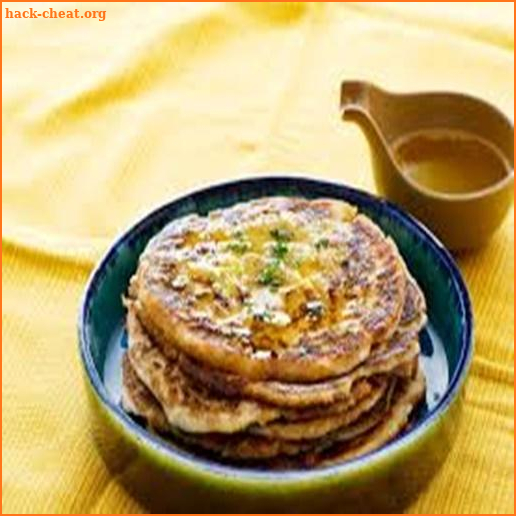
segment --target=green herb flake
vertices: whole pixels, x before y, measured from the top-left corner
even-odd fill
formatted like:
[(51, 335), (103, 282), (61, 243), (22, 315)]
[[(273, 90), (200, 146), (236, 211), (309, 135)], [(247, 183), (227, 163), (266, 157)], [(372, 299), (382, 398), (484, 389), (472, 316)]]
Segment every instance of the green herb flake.
[(240, 255), (244, 254), (250, 250), (250, 243), (246, 241), (242, 240), (236, 240), (234, 241), (230, 241), (227, 245), (227, 249), (235, 253)]
[(270, 231), (270, 233), (271, 237), (278, 242), (287, 242), (291, 240), (292, 238), (291, 232), (289, 230), (280, 228), (276, 228)]
[(267, 265), (262, 271), (259, 276), (258, 281), (261, 285), (275, 287), (279, 287), (281, 284), (280, 271), (279, 266), (279, 262), (276, 260)]
[(274, 245), (272, 249), (272, 253), (273, 257), (279, 260), (283, 260), (286, 256), (288, 252), (288, 246), (286, 242), (282, 241), (277, 241)]
[(321, 238), (315, 243), (315, 247), (318, 251), (328, 248), (329, 244), (329, 242), (328, 238)]

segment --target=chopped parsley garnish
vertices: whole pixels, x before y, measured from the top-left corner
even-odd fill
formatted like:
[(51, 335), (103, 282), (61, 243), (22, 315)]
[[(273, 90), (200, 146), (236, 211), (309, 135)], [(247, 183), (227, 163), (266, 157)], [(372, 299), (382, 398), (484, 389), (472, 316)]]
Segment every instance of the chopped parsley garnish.
[(244, 234), (241, 230), (238, 230), (233, 233), (233, 239), (227, 243), (227, 249), (237, 254), (241, 255), (247, 252), (251, 249), (251, 244), (246, 238)]
[(292, 237), (291, 233), (288, 230), (280, 228), (275, 228), (270, 231), (270, 235), (275, 241), (271, 249), (272, 258), (259, 275), (258, 282), (263, 285), (275, 288), (279, 287), (282, 283), (281, 264), (286, 257), (289, 251), (288, 244)]
[(275, 260), (266, 265), (266, 266), (262, 271), (258, 279), (259, 283), (266, 286), (275, 287), (280, 287), (281, 283), (280, 264), (278, 260)]
[(287, 242), (291, 240), (292, 236), (290, 232), (286, 229), (279, 228), (275, 228), (270, 231), (270, 234), (272, 238), (278, 242)]
[(287, 254), (288, 252), (288, 246), (286, 242), (282, 241), (277, 241), (274, 245), (272, 249), (272, 254), (275, 258), (279, 260), (283, 260)]
[(315, 243), (315, 247), (318, 251), (328, 248), (329, 244), (329, 242), (328, 238), (321, 238)]
[(277, 260), (283, 260), (288, 253), (288, 245), (287, 243), (291, 240), (292, 236), (288, 230), (280, 228), (276, 228), (270, 231), (271, 236), (275, 241), (275, 242), (272, 248), (272, 253), (273, 257)]
[(241, 255), (245, 253), (250, 250), (250, 243), (246, 241), (242, 240), (234, 240), (236, 241), (232, 241), (228, 242), (227, 247), (229, 250), (237, 254)]

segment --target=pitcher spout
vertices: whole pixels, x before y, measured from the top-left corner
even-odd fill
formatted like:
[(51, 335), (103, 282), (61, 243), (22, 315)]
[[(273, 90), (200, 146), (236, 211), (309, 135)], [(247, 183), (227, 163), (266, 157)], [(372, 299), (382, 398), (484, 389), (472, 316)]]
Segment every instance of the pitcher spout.
[(362, 130), (370, 146), (374, 172), (377, 176), (377, 182), (381, 185), (388, 179), (387, 177), (395, 173), (397, 168), (391, 155), (390, 149), (386, 139), (381, 130), (381, 119), (386, 93), (369, 83), (362, 81), (344, 81), (341, 86), (340, 109), (343, 120), (355, 122)]
[(357, 110), (369, 111), (369, 92), (371, 88), (371, 84), (360, 81), (344, 81), (341, 86), (341, 95), (340, 100), (341, 114), (345, 120), (350, 114), (352, 115)]

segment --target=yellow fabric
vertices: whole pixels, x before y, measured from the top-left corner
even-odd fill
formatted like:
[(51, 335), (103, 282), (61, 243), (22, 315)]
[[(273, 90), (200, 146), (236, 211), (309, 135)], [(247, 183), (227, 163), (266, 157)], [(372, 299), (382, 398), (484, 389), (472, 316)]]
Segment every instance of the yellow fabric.
[[(129, 3), (31, 4), (34, 9), (106, 10), (106, 20), (3, 20), (3, 57), (2, 352), (2, 512), (136, 512), (144, 510), (109, 476), (86, 433), (88, 414), (82, 386), (76, 340), (76, 320), (79, 301), (90, 269), (117, 233), (151, 208), (185, 191), (220, 180), (270, 171), (297, 171), (346, 182), (374, 192), (367, 146), (359, 130), (338, 120), (338, 85), (342, 78), (366, 78), (393, 90), (448, 89), (464, 91), (488, 99), (512, 117), (514, 111), (513, 4), (476, 3), (444, 4), (193, 4)], [(513, 212), (492, 242), (480, 251), (458, 258), (473, 299), (476, 321), (476, 352), (466, 392), (465, 420), (456, 445), (438, 477), (409, 510), (418, 513), (513, 512), (514, 500), (514, 428), (513, 329), (514, 323)], [(3, 3), (3, 9), (22, 10), (30, 5)]]

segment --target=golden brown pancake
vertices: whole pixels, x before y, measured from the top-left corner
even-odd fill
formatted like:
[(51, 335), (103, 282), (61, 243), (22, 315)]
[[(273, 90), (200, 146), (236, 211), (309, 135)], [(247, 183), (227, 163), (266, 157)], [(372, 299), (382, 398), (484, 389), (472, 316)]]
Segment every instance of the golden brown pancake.
[(358, 402), (371, 395), (378, 387), (375, 379), (361, 379), (354, 383), (349, 396), (332, 404), (323, 404), (306, 406), (302, 406), (298, 408), (289, 408), (281, 407), (282, 414), (281, 419), (285, 421), (301, 421), (339, 414), (354, 407)]
[[(424, 377), (420, 374), (413, 380), (406, 380), (401, 389), (394, 393), (391, 400), (383, 399), (380, 404), (377, 399), (366, 412), (359, 417), (350, 416), (348, 423), (335, 428), (328, 428), (328, 432), (307, 434), (305, 439), (300, 439), (298, 434), (294, 434), (294, 439), (288, 439), (286, 435), (279, 436), (274, 433), (267, 435), (253, 435), (246, 432), (228, 435), (218, 433), (202, 434), (192, 434), (183, 432), (170, 426), (160, 431), (186, 444), (216, 453), (220, 457), (239, 461), (276, 459), (283, 456), (291, 456), (290, 462), (283, 462), (283, 466), (294, 467), (318, 467), (350, 459), (378, 448), (393, 438), (407, 423), (414, 406), (419, 402), (424, 391)], [(137, 406), (136, 415), (143, 416), (150, 413), (146, 405), (154, 403), (155, 408), (160, 407), (156, 400), (152, 401), (152, 395), (148, 390), (147, 395), (138, 402), (130, 401), (132, 406)], [(134, 396), (134, 388), (129, 390), (128, 396)], [(140, 388), (146, 389), (142, 384)]]
[(351, 390), (357, 381), (378, 373), (384, 373), (394, 370), (402, 376), (410, 369), (414, 358), (420, 351), (415, 337), (426, 321), (424, 298), (416, 282), (407, 271), (407, 291), (400, 321), (394, 336), (384, 343), (375, 345), (369, 358), (365, 360), (363, 365), (347, 375), (318, 383), (302, 384), (267, 381), (253, 382), (240, 376), (209, 368), (181, 353), (179, 355), (179, 364), (182, 370), (194, 380), (209, 389), (228, 397), (245, 397), (271, 404), (292, 407), (335, 403), (343, 398), (351, 397)]
[(364, 361), (371, 366), (357, 368), (343, 378), (339, 377), (318, 383), (301, 384), (270, 381), (253, 382), (247, 379), (221, 371), (206, 368), (196, 361), (183, 355), (180, 358), (180, 367), (196, 381), (215, 391), (227, 396), (244, 396), (267, 403), (285, 406), (304, 406), (312, 404), (327, 404), (334, 403), (342, 397), (348, 396), (350, 387), (362, 376), (366, 377), (378, 373), (384, 373), (395, 370), (398, 375), (404, 376), (412, 371), (414, 359), (419, 352), (419, 346), (417, 342), (417, 334), (426, 323), (426, 306), (423, 294), (413, 277), (406, 270), (407, 282), (407, 290), (401, 317), (395, 335), (385, 342), (373, 346), (372, 354)]
[(406, 293), (401, 317), (398, 326), (397, 331), (409, 331), (418, 332), (426, 325), (426, 302), (423, 294), (415, 279), (409, 273), (404, 265), (407, 280), (406, 283)]
[(228, 435), (220, 434), (190, 434), (174, 432), (173, 436), (186, 445), (193, 446), (201, 450), (215, 453), (217, 457), (239, 462), (246, 461), (261, 461), (274, 458), (278, 456), (293, 456), (301, 454), (304, 451), (308, 451), (314, 446), (313, 442), (297, 442), (281, 440), (274, 440), (263, 437), (250, 435), (243, 433)]
[(414, 408), (423, 398), (425, 387), (425, 380), (421, 370), (417, 370), (416, 378), (400, 381), (393, 393), (392, 398), (387, 402), (379, 403), (369, 412), (365, 414), (351, 425), (347, 426), (319, 441), (317, 446), (294, 456), (277, 456), (267, 463), (270, 469), (309, 469), (327, 466), (344, 462), (366, 454), (380, 448), (395, 438), (407, 425)]
[[(170, 425), (158, 401), (139, 379), (128, 360), (124, 360), (123, 376), (124, 390), (124, 407), (132, 414), (145, 419), (149, 427), (167, 436), (179, 439), (181, 442), (201, 448), (208, 451), (217, 452), (220, 456), (236, 460), (261, 460), (283, 455), (295, 455), (312, 449), (321, 448), (319, 437), (324, 437), (325, 446), (329, 446), (329, 438), (332, 442), (353, 438), (368, 430), (377, 418), (362, 416), (360, 425), (350, 425), (377, 404), (386, 391), (387, 382), (382, 382), (374, 396), (368, 398), (367, 403), (358, 404), (337, 421), (333, 418), (322, 418), (299, 423), (294, 427), (285, 427), (282, 432), (281, 426), (276, 425), (261, 436), (259, 432), (228, 434), (215, 433), (203, 434), (195, 434), (184, 432)], [(302, 439), (303, 426), (306, 431)]]
[(131, 365), (128, 357), (124, 355), (123, 366), (123, 389), (122, 406), (129, 413), (145, 420), (146, 426), (167, 438), (172, 438), (185, 444), (197, 447), (203, 450), (215, 452), (222, 457), (242, 460), (255, 459), (266, 459), (281, 454), (291, 455), (309, 449), (309, 445), (299, 445), (294, 443), (274, 441), (269, 439), (245, 434), (220, 434), (215, 433), (205, 434), (195, 434), (184, 432), (170, 425), (160, 404), (150, 391), (140, 380)]
[(370, 410), (382, 397), (386, 393), (387, 381), (382, 379), (371, 393), (349, 409), (341, 413), (337, 413), (314, 419), (294, 422), (273, 422), (265, 425), (253, 427), (250, 432), (256, 435), (260, 435), (274, 440), (279, 439), (293, 441), (300, 441), (317, 439), (348, 425), (355, 421), (364, 413)]
[(418, 333), (426, 322), (426, 300), (393, 243), (373, 222), (342, 201), (274, 197), (261, 199), (201, 216), (193, 215), (172, 222), (151, 240), (141, 257), (125, 298), (129, 348), (123, 360), (122, 407), (142, 420), (150, 429), (169, 439), (220, 460), (269, 468), (312, 468), (347, 460), (380, 447), (402, 431), (425, 390), (424, 378), (418, 364), (420, 351)]
[(391, 338), (387, 346), (379, 349), (371, 354), (363, 363), (347, 374), (333, 379), (311, 383), (292, 383), (269, 381), (250, 381), (244, 378), (213, 369), (209, 369), (183, 355), (179, 359), (182, 370), (209, 389), (229, 397), (244, 397), (283, 407), (304, 407), (312, 405), (327, 405), (335, 403), (350, 396), (351, 390), (355, 382), (371, 376), (392, 371), (400, 365), (412, 361), (419, 353), (419, 345), (416, 334), (410, 333), (400, 333)]
[(214, 212), (205, 217), (193, 215), (172, 222), (152, 240), (142, 255), (131, 289), (138, 315), (147, 330), (158, 342), (166, 354), (174, 355), (177, 349), (206, 365), (250, 379), (310, 382), (347, 373), (367, 358), (372, 344), (391, 337), (400, 319), (405, 296), (406, 278), (402, 261), (394, 244), (386, 238), (378, 227), (348, 204), (334, 200), (311, 200), (277, 197), (261, 199)]
[(387, 412), (383, 415), (381, 423), (368, 433), (361, 436), (350, 442), (349, 441), (343, 446), (337, 447), (324, 457), (315, 458), (319, 465), (328, 465), (337, 463), (352, 459), (365, 454), (379, 448), (390, 441), (399, 434), (408, 423), (411, 414), (414, 408), (420, 401), (424, 395), (425, 387), (425, 379), (421, 370), (418, 370), (415, 380), (410, 380), (405, 382), (402, 389), (397, 393), (392, 403)]
[(276, 408), (263, 405), (253, 401), (223, 398), (196, 386), (183, 375), (176, 361), (164, 356), (158, 347), (154, 345), (145, 333), (135, 314), (129, 309), (127, 320), (127, 326), (129, 345), (128, 356), (131, 364), (138, 376), (159, 402), (170, 425), (189, 432), (218, 432), (231, 433), (244, 429), (253, 424), (264, 423), (276, 419), (280, 416), (280, 411)]
[(144, 419), (148, 427), (158, 432), (164, 433), (169, 430), (169, 424), (161, 406), (157, 400), (151, 392), (139, 378), (134, 370), (126, 353), (122, 360), (122, 396), (121, 403), (124, 410), (130, 414)]
[[(287, 421), (300, 421), (308, 419), (327, 417), (349, 409), (366, 397), (371, 395), (373, 389), (367, 381), (357, 382), (346, 398), (330, 407), (317, 405), (311, 406), (306, 410), (277, 407), (241, 398), (228, 398), (210, 392), (204, 387), (194, 383), (178, 366), (178, 362), (166, 357), (147, 335), (134, 312), (129, 308), (127, 322), (129, 349), (127, 353), (128, 360), (138, 377), (159, 403), (166, 415), (169, 425), (187, 432), (202, 433), (214, 432), (229, 433), (240, 431), (254, 424), (261, 424), (281, 418)], [(134, 375), (128, 375), (128, 381), (123, 384), (127, 390)], [(162, 425), (154, 424), (157, 418), (153, 417), (150, 425), (159, 429)], [(124, 374), (129, 366), (124, 359)], [(140, 409), (140, 415), (149, 419)], [(154, 410), (152, 406), (147, 406), (148, 411)], [(137, 413), (132, 406), (131, 413)]]

